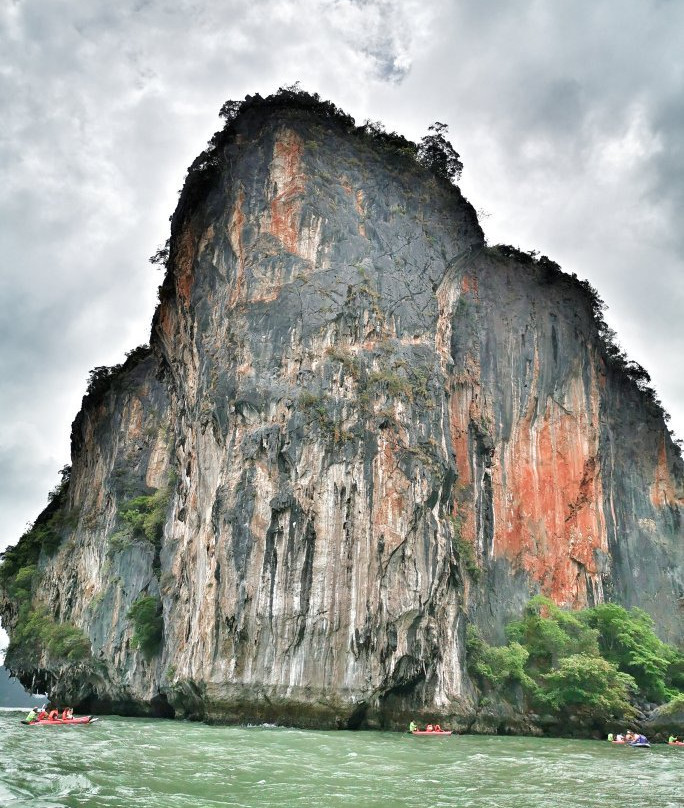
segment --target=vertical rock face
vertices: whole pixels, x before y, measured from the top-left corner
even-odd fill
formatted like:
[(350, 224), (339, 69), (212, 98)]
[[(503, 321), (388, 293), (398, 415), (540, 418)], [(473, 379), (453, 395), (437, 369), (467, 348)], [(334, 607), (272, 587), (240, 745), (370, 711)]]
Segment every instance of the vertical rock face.
[[(467, 717), (474, 698), (465, 670), (464, 627), (471, 620), (492, 640), (536, 591), (572, 608), (607, 599), (648, 609), (666, 639), (682, 639), (677, 601), (684, 593), (682, 526), (684, 471), (658, 409), (604, 355), (585, 288), (552, 266), (486, 248), (474, 212), (457, 189), (437, 180), (410, 157), (314, 112), (254, 106), (239, 116), (206, 159), (194, 164), (172, 223), (169, 264), (153, 326), (152, 353), (128, 362), (96, 401), (86, 402), (74, 425), (72, 475), (65, 509), (73, 518), (55, 555), (41, 554), (34, 603), (85, 631), (92, 646), (91, 660), (51, 671), (45, 657), (31, 668), (15, 664), (25, 680), (39, 671), (57, 688), (89, 705), (227, 719), (267, 718), (307, 725), (372, 726), (410, 709)], [(160, 598), (164, 638), (155, 655), (136, 650), (128, 610), (142, 596)], [(164, 512), (156, 539), (150, 521), (139, 527), (154, 495)], [(6, 591), (2, 619), (12, 632), (18, 615)]]

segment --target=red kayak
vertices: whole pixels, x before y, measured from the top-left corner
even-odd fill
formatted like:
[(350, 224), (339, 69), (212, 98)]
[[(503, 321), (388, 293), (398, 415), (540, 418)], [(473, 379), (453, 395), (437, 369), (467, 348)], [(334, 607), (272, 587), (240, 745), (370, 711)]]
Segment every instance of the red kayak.
[(97, 717), (89, 716), (83, 716), (65, 720), (61, 719), (46, 719), (36, 720), (29, 722), (24, 719), (21, 723), (31, 726), (41, 725), (42, 726), (60, 726), (83, 725), (93, 723), (98, 720)]
[(438, 730), (439, 731), (433, 730), (429, 731), (423, 730), (415, 730), (410, 734), (417, 736), (436, 736), (440, 737), (452, 735), (452, 731)]
[(680, 746), (684, 747), (684, 742), (680, 741), (677, 741), (673, 742), (668, 742), (668, 745), (675, 746)]

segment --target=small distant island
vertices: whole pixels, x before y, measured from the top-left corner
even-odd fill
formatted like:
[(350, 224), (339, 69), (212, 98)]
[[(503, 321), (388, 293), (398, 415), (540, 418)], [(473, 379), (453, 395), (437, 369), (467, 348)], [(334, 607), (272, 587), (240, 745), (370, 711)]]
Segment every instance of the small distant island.
[(4, 666), (0, 665), (0, 707), (8, 708), (13, 707), (26, 707), (37, 706), (41, 704), (46, 700), (45, 696), (35, 695), (30, 694), (21, 684), (18, 679), (11, 677), (10, 673)]

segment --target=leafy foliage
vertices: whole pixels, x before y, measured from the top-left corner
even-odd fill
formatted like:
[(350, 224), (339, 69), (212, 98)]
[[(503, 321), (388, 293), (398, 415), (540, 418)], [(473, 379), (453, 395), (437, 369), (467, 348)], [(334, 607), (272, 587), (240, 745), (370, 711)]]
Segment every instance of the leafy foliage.
[(32, 568), (35, 576), (40, 555), (44, 552), (49, 555), (55, 552), (59, 546), (65, 533), (72, 525), (72, 519), (66, 511), (67, 495), (71, 471), (71, 466), (64, 466), (60, 472), (60, 483), (48, 494), (48, 504), (32, 525), (20, 538), (16, 545), (7, 548), (0, 556), (2, 563), (0, 567), (0, 584), (6, 586), (11, 593), (11, 584), (21, 569)]
[(518, 683), (531, 692), (536, 691), (536, 685), (533, 679), (527, 674), (525, 667), (529, 657), (529, 653), (523, 646), (516, 642), (510, 643), (506, 646), (491, 646), (482, 640), (475, 626), (468, 625), (466, 640), (468, 656), (468, 665), (470, 672), (479, 678), (487, 681), (495, 687)]
[(155, 253), (149, 258), (149, 262), (159, 268), (166, 268), (168, 264), (170, 244), (170, 239), (168, 239), (163, 246), (159, 247)]
[(163, 638), (163, 620), (161, 600), (157, 597), (143, 595), (134, 602), (127, 614), (128, 619), (132, 621), (134, 625), (133, 645), (140, 649), (145, 659), (149, 661), (159, 653)]
[(537, 672), (546, 672), (556, 665), (561, 658), (569, 655), (582, 653), (594, 656), (598, 655), (597, 632), (589, 627), (573, 613), (561, 609), (545, 596), (536, 596), (528, 602), (522, 619), (509, 624), (505, 630), (509, 641), (521, 643), (528, 651), (530, 668)]
[(498, 690), (504, 696), (512, 684), (519, 683), (532, 706), (554, 712), (561, 718), (575, 717), (596, 722), (606, 721), (614, 715), (629, 719), (635, 712), (630, 700), (637, 699), (664, 702), (676, 697), (681, 681), (684, 659), (679, 651), (656, 637), (652, 619), (640, 609), (627, 610), (615, 604), (607, 603), (576, 612), (564, 611), (543, 595), (530, 599), (521, 619), (511, 622), (506, 629), (508, 645), (494, 648), (483, 641), (472, 625), (467, 630), (467, 659), (470, 673), (482, 688)]
[(559, 711), (579, 715), (584, 715), (592, 720), (605, 721), (611, 718), (631, 719), (636, 713), (629, 700), (630, 693), (635, 689), (635, 682), (629, 675), (619, 672), (613, 664), (601, 657), (584, 654), (574, 654), (560, 659), (557, 667), (541, 677), (545, 688), (537, 694), (540, 701)]
[(440, 122), (436, 122), (428, 127), (429, 134), (422, 138), (417, 153), (418, 161), (438, 177), (452, 183), (459, 182), (463, 167), (460, 157), (446, 137), (448, 126)]
[(90, 641), (81, 630), (66, 622), (58, 623), (41, 607), (31, 609), (29, 603), (24, 602), (20, 605), (17, 623), (12, 633), (11, 642), (7, 652), (8, 656), (25, 664), (46, 664), (51, 667), (57, 667), (62, 665), (81, 661), (88, 658), (91, 653)]
[(585, 611), (582, 616), (584, 621), (598, 631), (600, 651), (603, 657), (611, 662), (620, 670), (632, 676), (644, 696), (651, 701), (662, 702), (675, 696), (677, 684), (681, 686), (680, 674), (683, 659), (676, 649), (660, 640), (655, 633), (653, 619), (645, 612), (637, 607), (629, 611), (616, 604), (603, 603)]
[(169, 496), (168, 489), (164, 488), (156, 490), (153, 494), (135, 497), (124, 504), (119, 512), (122, 519), (131, 529), (133, 537), (144, 539), (156, 546), (160, 543), (165, 522)]

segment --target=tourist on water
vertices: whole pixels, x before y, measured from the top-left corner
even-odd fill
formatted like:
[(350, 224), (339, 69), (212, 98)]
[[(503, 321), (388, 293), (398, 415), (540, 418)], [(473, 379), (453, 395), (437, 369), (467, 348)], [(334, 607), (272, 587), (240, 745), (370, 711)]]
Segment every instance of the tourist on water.
[(46, 705), (43, 705), (40, 709), (37, 716), (37, 720), (44, 720), (48, 718), (48, 714), (46, 710)]
[(62, 713), (61, 719), (65, 721), (70, 720), (74, 719), (73, 718), (73, 709), (70, 707), (65, 707)]
[(434, 730), (434, 728), (432, 724), (428, 724), (426, 728), (426, 732), (433, 732)]
[(411, 721), (409, 725), (409, 732), (413, 733), (413, 732), (417, 731), (418, 728), (416, 723), (412, 720)]
[(38, 715), (34, 708), (32, 707), (25, 720), (27, 723), (31, 723), (36, 720)]
[(59, 713), (57, 709), (52, 709), (49, 714), (48, 719), (48, 720), (52, 721), (59, 720)]

